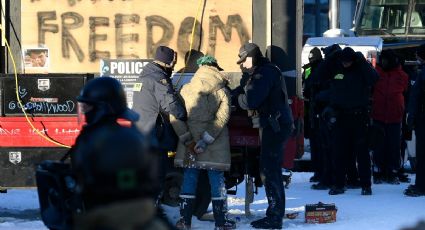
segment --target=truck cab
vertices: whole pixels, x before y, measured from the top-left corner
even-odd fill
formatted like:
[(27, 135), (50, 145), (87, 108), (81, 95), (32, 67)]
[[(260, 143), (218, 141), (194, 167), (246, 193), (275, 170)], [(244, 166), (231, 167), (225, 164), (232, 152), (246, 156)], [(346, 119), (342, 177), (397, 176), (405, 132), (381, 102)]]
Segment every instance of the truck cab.
[(355, 35), (360, 37), (367, 36), (378, 36), (382, 38), (384, 42), (383, 49), (392, 49), (408, 63), (413, 63), (415, 60), (415, 50), (425, 39), (425, 0), (358, 0), (354, 21), (354, 31)]

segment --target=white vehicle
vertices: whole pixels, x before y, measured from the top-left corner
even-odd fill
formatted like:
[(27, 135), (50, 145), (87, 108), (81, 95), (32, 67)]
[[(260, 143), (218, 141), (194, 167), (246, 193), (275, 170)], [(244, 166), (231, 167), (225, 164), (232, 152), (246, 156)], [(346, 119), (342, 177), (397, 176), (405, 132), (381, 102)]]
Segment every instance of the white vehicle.
[(383, 39), (379, 37), (313, 37), (307, 39), (306, 43), (303, 48), (302, 53), (301, 60), (302, 66), (308, 63), (308, 56), (311, 50), (315, 47), (319, 48), (323, 48), (334, 44), (338, 44), (342, 49), (348, 46), (354, 49), (354, 50), (362, 53), (368, 61), (375, 65), (377, 56), (383, 49)]

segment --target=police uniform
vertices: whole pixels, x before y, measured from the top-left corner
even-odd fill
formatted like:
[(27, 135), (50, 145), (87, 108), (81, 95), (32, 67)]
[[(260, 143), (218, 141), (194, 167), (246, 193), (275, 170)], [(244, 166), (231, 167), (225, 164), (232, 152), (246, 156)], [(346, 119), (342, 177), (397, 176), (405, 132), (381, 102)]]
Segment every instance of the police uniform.
[(319, 96), (329, 89), (329, 78), (331, 77), (326, 78), (329, 72), (328, 65), (332, 66), (333, 59), (329, 58), (323, 61), (320, 50), (316, 48), (310, 52), (310, 55), (319, 56), (319, 58), (313, 59), (313, 63), (309, 55), (310, 67), (305, 72), (304, 93), (305, 97), (309, 99), (308, 116), (308, 122), (310, 126), (310, 142), (311, 158), (314, 172), (314, 176), (310, 178), (310, 182), (320, 182), (311, 186), (314, 189), (327, 189), (331, 184), (331, 179), (329, 159), (329, 147), (330, 131), (323, 124), (320, 114), (328, 103), (328, 99)]
[[(159, 131), (161, 123), (157, 120), (159, 115), (167, 118), (169, 114), (180, 120), (186, 120), (187, 114), (184, 106), (173, 87), (170, 77), (172, 73), (155, 63), (149, 63), (144, 68), (139, 80), (141, 85), (138, 92), (134, 92), (134, 101), (133, 110), (139, 113), (141, 117), (139, 121), (136, 123), (138, 128), (144, 133), (148, 133), (154, 130)], [(159, 139), (159, 146), (165, 150), (169, 151), (172, 150), (173, 146), (164, 146), (163, 142), (168, 141)]]
[(330, 91), (330, 105), (336, 112), (336, 120), (334, 132), (334, 144), (335, 148), (333, 152), (335, 179), (335, 187), (328, 192), (332, 195), (343, 193), (346, 180), (346, 174), (351, 172), (349, 167), (355, 164), (357, 158), (359, 177), (363, 195), (371, 195), (371, 166), (370, 157), (367, 144), (367, 132), (369, 119), (368, 110), (371, 88), (378, 78), (377, 73), (361, 54), (354, 52), (351, 48), (347, 47), (342, 52), (342, 59), (347, 62), (351, 61), (352, 65), (346, 68), (342, 68), (340, 73), (335, 75), (332, 81)]
[(176, 54), (172, 49), (164, 46), (157, 47), (155, 60), (145, 66), (139, 79), (140, 86), (134, 94), (133, 99), (134, 99), (133, 110), (140, 114), (140, 120), (135, 124), (144, 134), (148, 134), (157, 140), (157, 148), (160, 154), (162, 164), (159, 181), (164, 181), (168, 166), (167, 151), (175, 151), (177, 147), (178, 139), (170, 123), (169, 116), (171, 115), (180, 120), (185, 121), (188, 117), (184, 106), (173, 87), (170, 77), (172, 72), (173, 64)]
[[(336, 44), (323, 48), (322, 48), (325, 58), (312, 73), (310, 80), (306, 86), (306, 88), (310, 88), (311, 94), (311, 100), (314, 105), (314, 111), (311, 113), (314, 117), (316, 134), (317, 136), (315, 141), (313, 137), (313, 143), (311, 143), (312, 161), (316, 160), (317, 169), (319, 177), (317, 179), (318, 183), (311, 186), (312, 189), (322, 190), (329, 189), (333, 183), (332, 151), (331, 147), (332, 133), (332, 128), (329, 124), (328, 121), (324, 115), (324, 110), (329, 104), (330, 96), (330, 84), (333, 77), (339, 70), (341, 48)], [(315, 157), (313, 156), (315, 151), (317, 153)]]
[[(409, 196), (425, 196), (425, 72), (424, 65), (422, 65), (422, 69), (420, 73), (417, 77), (412, 89), (409, 99), (408, 110), (408, 115), (407, 122), (409, 127), (414, 128), (416, 137), (416, 175), (415, 184), (406, 189), (404, 193)], [(425, 43), (418, 48), (417, 54), (421, 59), (425, 60)]]
[(261, 146), (260, 163), (260, 171), (264, 184), (269, 206), (267, 209), (265, 218), (252, 222), (251, 225), (256, 228), (281, 228), (285, 209), (285, 194), (283, 185), (281, 168), (284, 151), (283, 147), (289, 136), (292, 129), (293, 123), (292, 113), (288, 104), (288, 98), (284, 79), (279, 69), (265, 58), (264, 58), (256, 45), (252, 43), (248, 43), (241, 47), (239, 55), (242, 58), (237, 62), (242, 63), (247, 56), (252, 55), (253, 59), (254, 67), (248, 70), (249, 78), (244, 89), (245, 93), (239, 96), (239, 101), (242, 107), (254, 111), (252, 118), (255, 127), (260, 127)]

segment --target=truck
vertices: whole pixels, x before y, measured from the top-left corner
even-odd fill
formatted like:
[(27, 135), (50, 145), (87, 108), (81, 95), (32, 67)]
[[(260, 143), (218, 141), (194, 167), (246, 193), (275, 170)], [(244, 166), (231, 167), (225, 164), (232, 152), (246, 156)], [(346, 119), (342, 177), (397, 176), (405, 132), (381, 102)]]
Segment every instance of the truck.
[[(286, 146), (284, 168), (293, 168), (293, 158), (303, 155), (303, 104), (301, 98), (301, 64), (300, 59), (302, 35), (302, 15), (302, 0), (238, 0), (232, 1), (206, 0), (144, 0), (140, 1), (124, 0), (69, 0), (65, 1), (45, 0), (18, 0), (14, 1), (1, 1), (1, 44), (0, 75), (1, 98), (0, 105), (0, 187), (22, 187), (35, 186), (34, 169), (44, 160), (59, 160), (73, 143), (83, 125), (77, 115), (75, 97), (89, 79), (106, 74), (116, 76), (122, 83), (127, 93), (127, 98), (130, 108), (133, 103), (132, 91), (143, 63), (153, 57), (157, 46), (166, 45), (176, 50), (179, 56), (173, 80), (178, 88), (194, 74), (190, 69), (192, 52), (214, 55), (231, 79), (231, 87), (237, 87), (241, 76), (239, 67), (236, 63), (239, 47), (249, 41), (257, 43), (265, 55), (278, 65), (285, 77), (297, 131)], [(234, 111), (229, 122), (229, 129), (232, 154), (232, 170), (226, 174), (226, 188), (233, 192), (241, 182), (246, 182), (246, 210), (249, 214), (249, 203), (253, 201), (253, 193), (261, 184), (258, 169), (259, 139), (258, 130), (254, 129), (245, 111)], [(176, 205), (182, 178), (179, 169), (172, 169), (167, 177), (164, 198), (165, 204)], [(208, 208), (209, 199), (199, 196), (204, 201), (199, 201), (199, 216)], [(169, 159), (172, 165), (172, 152)], [(200, 190), (199, 194), (207, 194)], [(197, 186), (203, 189), (207, 186)]]

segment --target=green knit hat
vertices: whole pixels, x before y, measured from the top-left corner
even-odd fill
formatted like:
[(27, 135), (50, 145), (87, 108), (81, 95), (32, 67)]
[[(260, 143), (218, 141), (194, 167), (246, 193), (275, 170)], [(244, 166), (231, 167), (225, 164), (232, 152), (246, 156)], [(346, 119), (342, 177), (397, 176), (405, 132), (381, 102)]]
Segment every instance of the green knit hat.
[(212, 65), (217, 64), (217, 60), (213, 57), (209, 55), (206, 55), (202, 57), (197, 60), (197, 64), (198, 66), (205, 65)]
[(197, 65), (199, 66), (206, 65), (218, 67), (216, 68), (220, 71), (224, 70), (218, 65), (218, 64), (216, 59), (212, 56), (208, 55), (206, 55), (202, 57), (197, 60)]

